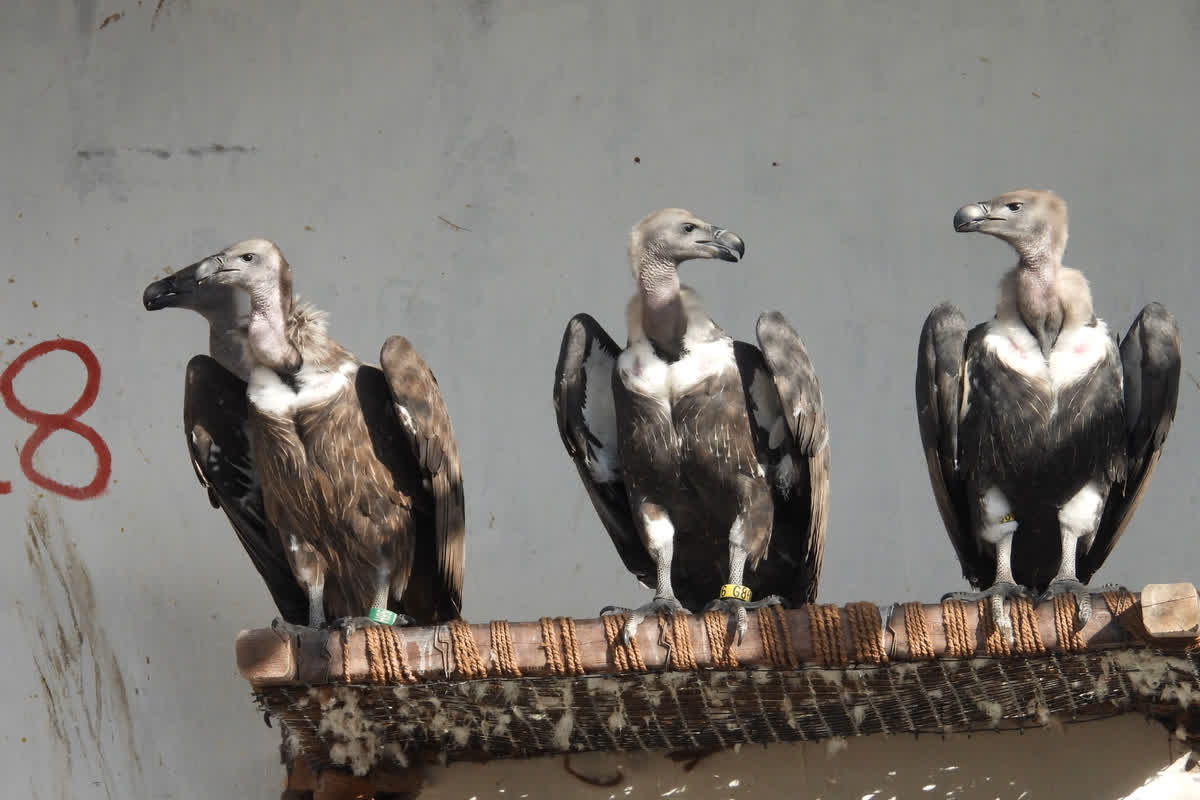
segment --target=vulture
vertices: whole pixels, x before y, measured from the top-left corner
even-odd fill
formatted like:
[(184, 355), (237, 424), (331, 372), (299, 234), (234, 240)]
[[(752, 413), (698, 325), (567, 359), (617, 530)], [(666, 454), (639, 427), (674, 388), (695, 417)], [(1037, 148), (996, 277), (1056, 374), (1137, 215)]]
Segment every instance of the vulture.
[[(458, 453), (449, 416), (433, 373), (405, 337), (391, 336), (382, 347), (379, 368), (362, 363), (327, 335), (325, 314), (293, 299), (291, 268), (276, 245), (264, 238), (237, 243), (178, 272), (200, 293), (238, 292), (247, 308), (237, 323), (248, 378), (245, 389), (245, 452), (250, 455), (267, 522), (303, 596), (308, 627), (324, 627), (333, 616), (345, 632), (360, 624), (428, 624), (459, 618), (465, 557), (464, 500)], [(200, 403), (221, 402), (221, 398), (205, 396)], [(285, 618), (281, 626), (299, 627)]]
[(629, 252), (637, 292), (626, 307), (627, 345), (622, 351), (591, 315), (579, 313), (568, 322), (561, 345), (552, 395), (561, 439), (625, 567), (655, 595), (651, 602), (633, 610), (610, 605), (600, 613), (629, 613), (623, 634), (628, 642), (646, 615), (707, 608), (728, 611), (740, 637), (747, 628), (746, 609), (771, 604), (797, 604), (815, 600), (822, 560), (829, 499), (829, 440), (819, 383), (802, 341), (780, 312), (762, 313), (757, 324), (758, 347), (731, 339), (706, 313), (699, 294), (679, 281), (678, 265), (693, 258), (738, 262), (746, 248), (739, 236), (701, 220), (684, 209), (663, 209), (646, 217), (633, 229)]
[(921, 331), (915, 389), (920, 433), (934, 495), (967, 581), (982, 592), (947, 595), (968, 601), (988, 597), (994, 624), (1011, 641), (1012, 625), (1003, 598), (1036, 593), (1041, 601), (1061, 592), (1075, 595), (1077, 624), (1085, 625), (1092, 612), (1087, 582), (1102, 565), (1129, 522), (1149, 482), (1175, 414), (1181, 364), (1179, 332), (1172, 316), (1157, 302), (1145, 305), (1120, 343), (1094, 311), (1085, 275), (1061, 264), (1067, 240), (1067, 205), (1052, 191), (1019, 190), (960, 208), (954, 216), (955, 231), (984, 233), (1004, 240), (1018, 253), (1018, 264), (1003, 277), (994, 318), (970, 329), (959, 309), (945, 302), (932, 310)]

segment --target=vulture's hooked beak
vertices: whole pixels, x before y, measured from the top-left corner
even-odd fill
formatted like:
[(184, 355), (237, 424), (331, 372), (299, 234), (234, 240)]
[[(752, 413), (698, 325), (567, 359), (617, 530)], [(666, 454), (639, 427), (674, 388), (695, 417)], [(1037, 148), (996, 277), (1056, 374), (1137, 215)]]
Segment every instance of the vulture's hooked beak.
[(982, 221), (988, 219), (989, 211), (989, 205), (985, 201), (966, 205), (960, 208), (955, 214), (953, 224), (956, 232), (971, 232), (977, 230)]
[(156, 310), (181, 305), (196, 289), (197, 285), (196, 272), (199, 264), (193, 264), (157, 281), (151, 283), (144, 289), (143, 300), (146, 310)]
[(236, 272), (241, 271), (236, 267), (225, 267), (225, 258), (220, 255), (213, 255), (198, 262), (190, 267), (184, 269), (194, 269), (195, 281), (198, 284), (203, 284), (215, 275), (222, 273)]
[(724, 229), (714, 228), (712, 232), (712, 239), (706, 242), (716, 249), (718, 258), (725, 261), (738, 262), (745, 252), (745, 245), (742, 239), (730, 231)]

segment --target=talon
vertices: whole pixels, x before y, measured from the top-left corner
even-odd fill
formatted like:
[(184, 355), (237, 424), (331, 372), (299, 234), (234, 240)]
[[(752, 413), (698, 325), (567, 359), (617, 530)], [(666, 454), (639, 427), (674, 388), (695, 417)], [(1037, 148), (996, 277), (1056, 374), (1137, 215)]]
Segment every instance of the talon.
[(370, 627), (401, 627), (415, 625), (415, 619), (402, 614), (397, 614), (394, 622), (390, 626), (367, 617), (344, 617), (332, 620), (325, 627), (330, 630), (338, 630), (341, 634), (344, 643), (358, 630)]
[(309, 627), (288, 622), (278, 616), (272, 621), (271, 626), (272, 630), (291, 637), (298, 637), (302, 635), (313, 633), (314, 629)]
[(705, 611), (719, 611), (729, 615), (729, 621), (727, 627), (727, 635), (732, 642), (736, 633), (736, 643), (741, 643), (748, 628), (748, 609), (755, 609), (775, 605), (785, 605), (783, 599), (775, 594), (756, 601), (751, 602), (730, 598), (719, 598), (709, 602), (705, 607)]
[(995, 597), (1004, 598), (1028, 597), (1032, 594), (1026, 587), (1007, 581), (997, 581), (986, 590), (975, 592), (963, 591), (946, 593), (941, 597), (942, 602), (951, 599), (967, 602), (977, 602), (982, 599)]
[[(1076, 598), (1076, 623), (1081, 628), (1089, 622), (1092, 612), (1091, 589), (1081, 582), (1073, 578), (1056, 578), (1049, 585), (1047, 589), (1039, 598), (1038, 603), (1051, 599), (1054, 595), (1071, 594)], [(1108, 587), (1101, 587), (1102, 591)]]
[(999, 595), (990, 595), (993, 623), (997, 630), (1001, 633), (1009, 647), (1012, 647), (1015, 641), (1015, 634), (1011, 619), (1004, 605), (1003, 596)]
[(629, 615), (623, 629), (623, 642), (627, 647), (632, 641), (638, 628), (647, 616), (656, 615), (671, 615), (685, 610), (679, 602), (673, 596), (664, 598), (656, 598), (644, 605), (633, 609), (617, 606), (607, 606), (601, 609), (600, 616), (621, 615)]

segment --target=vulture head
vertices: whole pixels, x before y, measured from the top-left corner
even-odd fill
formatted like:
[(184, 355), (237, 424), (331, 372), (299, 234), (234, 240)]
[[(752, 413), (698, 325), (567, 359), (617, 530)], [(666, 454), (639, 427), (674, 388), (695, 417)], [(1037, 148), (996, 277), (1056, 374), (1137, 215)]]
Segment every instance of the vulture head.
[(742, 239), (732, 232), (717, 227), (698, 218), (689, 211), (672, 208), (657, 211), (647, 216), (634, 227), (631, 237), (630, 256), (635, 278), (639, 276), (642, 265), (652, 263), (674, 267), (685, 261), (696, 259), (719, 259), (735, 263), (744, 255), (745, 245)]
[(1067, 242), (1067, 207), (1065, 202), (1056, 192), (1037, 190), (1017, 190), (1000, 195), (989, 201), (968, 204), (959, 209), (954, 216), (954, 227), (957, 232), (978, 232), (994, 236), (1007, 242), (1023, 257), (1038, 253), (1048, 253), (1060, 261)]
[(194, 280), (201, 286), (226, 286), (244, 290), (253, 300), (270, 303), (277, 302), (285, 314), (290, 310), (292, 302), (292, 276), (290, 266), (277, 246), (268, 239), (249, 239), (230, 246), (220, 252), (201, 260), (187, 269), (195, 269)]
[(295, 372), (302, 364), (301, 354), (287, 338), (286, 321), (293, 311), (293, 288), (291, 268), (279, 249), (272, 241), (264, 239), (250, 239), (235, 244), (190, 266), (195, 283), (200, 287), (227, 287), (245, 292), (249, 296), (251, 305), (248, 333), (248, 342), (259, 363), (280, 372)]

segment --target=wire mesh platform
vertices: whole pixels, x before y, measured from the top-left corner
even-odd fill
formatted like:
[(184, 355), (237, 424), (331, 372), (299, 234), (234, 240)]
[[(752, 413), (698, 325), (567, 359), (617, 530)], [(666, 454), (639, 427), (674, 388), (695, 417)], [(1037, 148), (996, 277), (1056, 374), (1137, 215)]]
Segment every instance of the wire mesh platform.
[(744, 744), (818, 740), (871, 734), (972, 732), (1082, 721), (1134, 711), (1160, 718), (1187, 739), (1200, 732), (1193, 719), (1200, 704), (1200, 607), (1192, 584), (1157, 584), (1136, 595), (1121, 591), (1094, 596), (1090, 621), (1075, 630), (1075, 600), (1067, 595), (1036, 607), (1025, 599), (1009, 604), (1015, 635), (1010, 643), (979, 605), (950, 601), (935, 605), (912, 603), (881, 608), (865, 603), (760, 610), (741, 643), (730, 640), (725, 614), (682, 615), (645, 620), (630, 646), (621, 642), (621, 617), (586, 620), (548, 618), (528, 623), (450, 624), (427, 628), (368, 628), (343, 641), (339, 632), (316, 631), (294, 637), (269, 629), (244, 631), (237, 640), (238, 665), (262, 709), (282, 723), (289, 758), (317, 772), (331, 765), (349, 766), (355, 774), (426, 761), (520, 758), (579, 751), (681, 750), (704, 751)]

